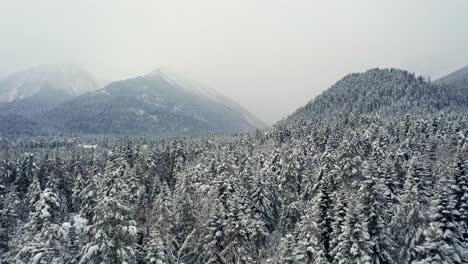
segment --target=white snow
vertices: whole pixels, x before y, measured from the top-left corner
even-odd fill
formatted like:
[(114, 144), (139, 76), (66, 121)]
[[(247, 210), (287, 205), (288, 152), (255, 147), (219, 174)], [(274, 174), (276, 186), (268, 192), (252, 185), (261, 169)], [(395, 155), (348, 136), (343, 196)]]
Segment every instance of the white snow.
[(87, 260), (89, 259), (99, 251), (99, 246), (97, 245), (92, 245), (94, 246), (90, 246), (87, 250), (85, 254), (84, 254), (82, 258), (83, 260)]
[(96, 145), (81, 144), (77, 146), (83, 148), (88, 149), (93, 149), (97, 148), (97, 145)]
[(191, 93), (213, 101), (229, 108), (242, 114), (243, 119), (248, 123), (256, 127), (265, 127), (265, 124), (259, 120), (238, 104), (214, 90), (201, 83), (194, 81), (166, 68), (159, 68), (146, 75), (146, 77), (153, 78), (160, 78), (172, 85), (177, 86)]
[(41, 253), (37, 253), (31, 260), (31, 263), (34, 264), (38, 263), (40, 262), (42, 258), (44, 253), (43, 252), (39, 252)]
[(166, 81), (172, 85), (176, 85), (182, 88), (187, 90), (192, 93), (198, 94), (211, 99), (218, 102), (223, 102), (225, 97), (218, 93), (214, 90), (207, 87), (206, 86), (194, 81), (187, 78), (166, 68), (158, 68), (145, 76), (152, 78), (159, 77)]
[(48, 212), (47, 208), (43, 208), (41, 211), (40, 217), (42, 218), (46, 218), (50, 217), (50, 213)]
[(164, 74), (161, 74), (161, 76), (164, 80), (173, 85), (175, 85), (177, 84), (170, 79)]

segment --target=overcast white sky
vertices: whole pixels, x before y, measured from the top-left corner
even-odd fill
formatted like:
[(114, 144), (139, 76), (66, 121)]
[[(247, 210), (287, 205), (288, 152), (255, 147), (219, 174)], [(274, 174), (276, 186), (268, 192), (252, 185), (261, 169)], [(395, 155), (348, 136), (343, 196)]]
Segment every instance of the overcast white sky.
[(281, 119), (325, 89), (347, 73), (361, 71), (375, 67), (395, 67), (402, 68), (427, 76), (436, 76), (468, 64), (468, 0), (414, 0), (370, 1), (256, 0), (78, 0), (0, 0), (0, 76), (39, 64), (71, 63), (81, 65), (100, 79), (115, 80), (142, 75), (158, 67), (168, 67), (208, 85), (235, 100), (268, 123)]

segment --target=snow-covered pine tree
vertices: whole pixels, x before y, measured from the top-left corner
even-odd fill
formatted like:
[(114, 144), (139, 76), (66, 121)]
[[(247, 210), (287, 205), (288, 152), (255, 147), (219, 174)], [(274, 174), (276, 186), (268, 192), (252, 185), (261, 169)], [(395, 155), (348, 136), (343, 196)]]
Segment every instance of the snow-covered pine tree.
[(322, 251), (321, 255), (324, 255), (327, 260), (330, 261), (330, 247), (331, 235), (333, 231), (332, 227), (333, 205), (332, 200), (334, 195), (331, 176), (335, 174), (328, 174), (322, 177), (317, 190), (318, 193), (315, 202), (314, 207), (315, 209), (312, 214), (314, 215), (315, 223), (317, 226), (317, 231), (318, 231), (316, 239), (320, 247), (316, 252)]
[(197, 213), (198, 215), (196, 204), (193, 200), (197, 199), (191, 176), (188, 174), (178, 173), (178, 179), (174, 194), (174, 214), (175, 220), (174, 233), (177, 244), (177, 252), (174, 253), (178, 262), (189, 263), (194, 261), (194, 255), (193, 253), (197, 245), (195, 239), (196, 239), (195, 235), (200, 232), (197, 220)]
[(360, 171), (362, 160), (360, 156), (359, 149), (356, 145), (357, 145), (357, 140), (355, 136), (351, 134), (351, 140), (353, 141), (344, 140), (340, 146), (338, 150), (338, 155), (339, 155), (336, 159), (336, 163), (339, 168), (337, 177), (336, 182), (339, 184), (348, 186), (360, 173)]
[(437, 227), (435, 223), (430, 223), (426, 230), (424, 232), (425, 242), (417, 249), (420, 253), (419, 260), (414, 260), (410, 263), (415, 264), (453, 264), (453, 262), (444, 262), (441, 252), (446, 249), (442, 249), (442, 242), (441, 244), (443, 234), (441, 230)]
[(11, 242), (14, 238), (14, 232), (16, 228), (17, 224), (19, 198), (15, 189), (16, 189), (14, 185), (9, 186), (0, 184), (0, 258), (4, 254), (10, 250)]
[(225, 227), (224, 218), (224, 214), (220, 211), (217, 210), (222, 209), (218, 206), (211, 211), (207, 221), (203, 224), (202, 229), (203, 231), (201, 237), (202, 238), (201, 245), (201, 250), (198, 255), (198, 260), (197, 262), (201, 263), (212, 264), (225, 263), (225, 260), (223, 256), (223, 252), (225, 245), (225, 235), (224, 231)]
[(334, 209), (333, 208), (334, 213), (333, 220), (331, 225), (332, 229), (330, 243), (330, 259), (332, 263), (338, 253), (338, 244), (340, 244), (342, 238), (341, 234), (343, 233), (348, 207), (347, 207), (349, 195), (343, 191), (339, 191), (335, 196)]
[(81, 218), (78, 214), (70, 219), (71, 220), (67, 231), (66, 242), (63, 260), (65, 264), (76, 264), (80, 262), (81, 253), (81, 249), (84, 241), (83, 236), (87, 223), (86, 219)]
[(98, 199), (92, 224), (89, 230), (90, 234), (90, 240), (84, 247), (80, 263), (89, 263), (93, 264), (104, 263), (126, 263), (131, 264), (136, 263), (135, 242), (137, 231), (136, 223), (129, 203), (130, 194), (128, 193), (129, 189), (127, 174), (129, 165), (124, 158), (117, 157), (108, 163), (102, 180), (103, 182), (98, 191)]
[(222, 253), (224, 258), (227, 263), (253, 263), (253, 258), (255, 250), (252, 246), (251, 235), (254, 233), (263, 233), (262, 227), (257, 229), (258, 226), (252, 221), (250, 210), (251, 206), (247, 197), (246, 191), (242, 189), (241, 185), (237, 183), (232, 184), (234, 188), (230, 194), (227, 203), (228, 209), (224, 232), (226, 241), (225, 246)]
[(149, 240), (145, 246), (145, 252), (146, 256), (145, 259), (151, 263), (177, 263), (178, 257), (179, 244), (176, 235), (176, 222), (175, 207), (172, 193), (166, 183), (164, 182), (161, 187), (161, 191), (156, 198), (152, 213), (153, 222), (150, 228), (150, 233)]
[(428, 194), (425, 188), (419, 187), (424, 183), (418, 179), (420, 176), (418, 168), (419, 165), (417, 160), (413, 159), (411, 162), (400, 199), (400, 204), (397, 205), (391, 224), (393, 236), (396, 243), (395, 252), (396, 259), (394, 260), (400, 263), (411, 263), (412, 261), (417, 260), (416, 246), (420, 244), (424, 241), (424, 236), (423, 234), (428, 224), (429, 219), (428, 214), (429, 207), (427, 205)]
[(301, 210), (300, 193), (300, 185), (303, 167), (302, 166), (302, 153), (298, 148), (285, 153), (284, 159), (282, 159), (280, 163), (281, 167), (281, 171), (279, 180), (280, 184), (280, 190), (282, 199), (282, 209), (280, 218), (281, 228), (285, 233), (293, 230), (295, 225), (300, 219), (302, 208)]
[(75, 178), (73, 184), (71, 197), (72, 211), (76, 213), (80, 211), (81, 207), (81, 198), (80, 194), (82, 191), (86, 186), (86, 181), (84, 177), (81, 172), (77, 171), (74, 170), (73, 174)]
[[(52, 263), (61, 263), (60, 252), (62, 246), (59, 238), (60, 222), (59, 224), (60, 214), (60, 200), (58, 194), (51, 189), (47, 188), (37, 196), (31, 194), (29, 220), (21, 229), (19, 236), (15, 238), (14, 244), (15, 248), (11, 250), (8, 261), (15, 263), (19, 263), (28, 262), (41, 264)], [(36, 176), (31, 185), (37, 186), (28, 189), (33, 190), (39, 188), (39, 181)]]
[(293, 235), (291, 234), (286, 234), (281, 240), (280, 244), (275, 256), (274, 257), (273, 263), (278, 264), (296, 264), (305, 263), (301, 260), (297, 260), (296, 257), (295, 251), (297, 243)]
[(161, 236), (158, 229), (157, 230), (156, 228), (151, 230), (149, 236), (148, 241), (145, 245), (145, 263), (154, 264), (164, 264), (169, 263), (167, 259), (166, 252), (167, 251), (164, 244), (165, 242)]
[(359, 211), (355, 204), (357, 197), (352, 196), (353, 201), (348, 203), (348, 207), (342, 232), (340, 235), (338, 244), (334, 250), (334, 257), (331, 263), (344, 264), (371, 264), (372, 259), (371, 255), (372, 251), (372, 245), (369, 240), (370, 236), (367, 230), (365, 223), (363, 223), (359, 216)]
[(452, 164), (453, 182), (452, 188), (454, 193), (455, 205), (454, 209), (459, 213), (455, 216), (460, 228), (462, 235), (462, 240), (465, 241), (465, 247), (468, 247), (468, 180), (467, 157), (467, 152), (463, 148), (459, 148), (459, 149), (456, 155), (454, 163)]
[(28, 194), (29, 194), (28, 188), (29, 188), (31, 180), (35, 177), (37, 177), (37, 173), (39, 169), (36, 163), (34, 154), (32, 153), (25, 153), (23, 158), (20, 164), (19, 172), (18, 176), (15, 181), (15, 185), (17, 186), (18, 192), (21, 198), (22, 198)]
[(363, 175), (364, 181), (360, 182), (358, 208), (359, 212), (359, 216), (366, 228), (369, 235), (368, 243), (372, 245), (371, 252), (368, 253), (371, 258), (371, 263), (393, 263), (392, 253), (394, 249), (394, 242), (389, 228), (390, 216), (388, 205), (388, 200), (386, 194), (384, 172), (382, 169), (382, 164), (385, 158), (381, 146), (378, 142), (374, 142), (372, 152), (372, 156), (368, 163), (364, 163)]
[(463, 244), (464, 243), (458, 221), (459, 212), (455, 210), (455, 199), (452, 188), (453, 180), (447, 179), (442, 181), (432, 203), (432, 212), (430, 225), (425, 231), (425, 240), (423, 244), (416, 247), (420, 261), (417, 263), (439, 263), (456, 264), (465, 263), (464, 256), (464, 252), (466, 249)]
[(320, 218), (320, 206), (321, 204), (316, 201), (315, 203), (310, 202), (305, 210), (305, 214), (301, 217), (301, 221), (299, 222), (294, 234), (295, 238), (295, 244), (292, 255), (292, 258), (302, 263), (315, 263), (318, 258), (327, 260), (327, 258), (323, 243), (320, 243), (321, 230), (319, 230)]
[(94, 221), (94, 217), (96, 213), (97, 205), (100, 198), (99, 195), (99, 191), (102, 186), (102, 175), (94, 170), (93, 174), (88, 177), (85, 183), (83, 188), (79, 190), (76, 190), (76, 196), (75, 201), (79, 202), (80, 214), (81, 217), (85, 218), (91, 225)]
[(257, 226), (255, 234), (253, 234), (256, 247), (260, 248), (266, 244), (268, 235), (276, 229), (279, 221), (279, 201), (276, 193), (277, 189), (270, 181), (267, 175), (267, 169), (263, 168), (258, 176), (253, 179), (252, 188), (250, 195), (251, 205), (252, 219)]

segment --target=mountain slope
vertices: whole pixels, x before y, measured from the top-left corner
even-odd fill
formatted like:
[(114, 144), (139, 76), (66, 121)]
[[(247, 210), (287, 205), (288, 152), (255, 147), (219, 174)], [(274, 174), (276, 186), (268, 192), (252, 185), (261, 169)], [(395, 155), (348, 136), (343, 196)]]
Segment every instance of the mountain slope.
[(458, 90), (450, 87), (428, 83), (421, 77), (417, 77), (413, 74), (403, 70), (393, 69), (372, 69), (362, 73), (354, 73), (346, 76), (340, 80), (327, 90), (291, 115), (287, 120), (310, 119), (321, 119), (329, 117), (334, 117), (338, 115), (357, 114), (399, 115), (408, 114), (429, 113), (441, 110), (453, 111), (467, 110), (468, 104), (467, 99), (460, 95)]
[(31, 135), (35, 135), (40, 134), (44, 132), (41, 126), (38, 122), (33, 121), (20, 115), (12, 114), (5, 115), (0, 113), (0, 135), (20, 136)]
[(145, 76), (149, 78), (153, 76), (162, 76), (166, 80), (188, 91), (197, 95), (212, 99), (214, 101), (227, 107), (232, 109), (240, 114), (249, 123), (258, 128), (265, 128), (266, 124), (248, 111), (236, 102), (212, 89), (200, 83), (190, 79), (180, 74), (170, 70), (166, 68), (160, 68)]
[(84, 70), (76, 66), (70, 65), (43, 65), (12, 74), (0, 82), (0, 109), (4, 115), (9, 114), (16, 114), (28, 116), (39, 111), (43, 111), (79, 95), (89, 92), (97, 90), (100, 86), (93, 76)]
[(226, 132), (241, 132), (252, 131), (264, 125), (239, 105), (213, 91), (188, 81), (177, 78), (161, 70), (157, 70), (147, 75), (112, 83), (100, 90), (86, 94), (56, 107), (46, 112), (42, 121), (47, 127), (51, 127), (51, 131), (59, 131), (63, 133), (108, 134), (176, 133), (180, 134)]
[(98, 89), (98, 84), (94, 77), (84, 70), (74, 65), (42, 65), (37, 67), (15, 73), (9, 76), (4, 80), (0, 82), (0, 102), (11, 102), (21, 100), (29, 97), (49, 95), (52, 91), (67, 95), (71, 97), (80, 95)]
[(466, 66), (446, 76), (441, 78), (433, 82), (436, 84), (443, 85), (447, 85), (452, 87), (452, 89), (455, 89), (466, 98), (468, 98), (468, 66)]

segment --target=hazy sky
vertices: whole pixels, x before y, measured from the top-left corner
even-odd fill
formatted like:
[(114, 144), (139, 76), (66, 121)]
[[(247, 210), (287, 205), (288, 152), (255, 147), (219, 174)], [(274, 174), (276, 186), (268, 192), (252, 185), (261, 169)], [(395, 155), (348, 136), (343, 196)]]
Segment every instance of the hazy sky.
[(115, 80), (142, 75), (158, 67), (168, 67), (206, 84), (237, 101), (269, 124), (277, 121), (308, 101), (347, 73), (361, 71), (375, 67), (395, 67), (407, 69), (426, 76), (436, 76), (468, 64), (468, 0), (359, 1), (267, 0), (263, 1), (251, 0), (167, 0), (0, 0), (0, 76), (39, 64), (71, 63), (83, 66), (100, 79)]

